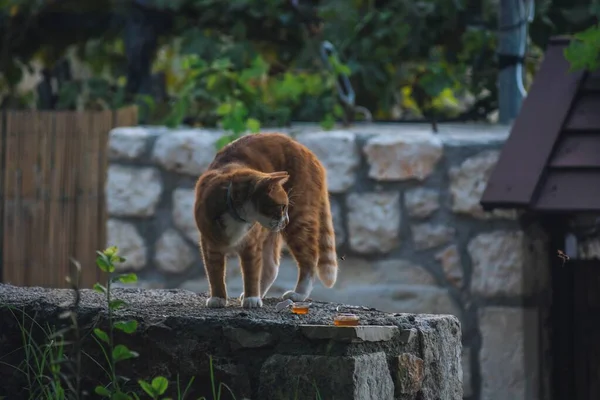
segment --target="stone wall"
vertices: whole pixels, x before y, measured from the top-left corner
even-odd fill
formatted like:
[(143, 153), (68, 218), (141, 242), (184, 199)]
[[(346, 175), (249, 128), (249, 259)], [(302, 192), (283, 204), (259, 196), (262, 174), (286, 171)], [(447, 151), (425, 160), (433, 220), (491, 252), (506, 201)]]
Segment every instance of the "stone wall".
[[(170, 389), (165, 395), (175, 399), (177, 379), (183, 391), (191, 378), (195, 378), (186, 398), (211, 398), (211, 385), (226, 384), (232, 393), (224, 389), (220, 400), (313, 400), (317, 398), (332, 400), (460, 400), (462, 394), (460, 352), (460, 325), (457, 317), (385, 313), (370, 309), (352, 311), (360, 316), (361, 327), (334, 327), (331, 322), (341, 304), (314, 302), (307, 315), (295, 315), (288, 310), (276, 312), (277, 299), (267, 298), (262, 309), (242, 310), (239, 301), (224, 309), (205, 308), (206, 297), (182, 290), (116, 289), (110, 294), (126, 304), (113, 315), (118, 320), (137, 320), (138, 328), (132, 335), (125, 335), (115, 329), (115, 342), (139, 353), (139, 357), (118, 362), (118, 375), (132, 380), (122, 388), (146, 398), (136, 383), (139, 378), (148, 381), (160, 374), (170, 381)], [(18, 368), (28, 364), (36, 373), (32, 349), (27, 353), (23, 347), (23, 325), (40, 347), (48, 341), (36, 327), (61, 329), (67, 322), (61, 315), (74, 301), (73, 291), (64, 289), (23, 288), (0, 284), (0, 398), (13, 399), (27, 398), (28, 381)], [(85, 355), (81, 357), (81, 387), (90, 394), (98, 384), (107, 384), (104, 357), (91, 332), (96, 326), (108, 332), (106, 299), (92, 289), (80, 291), (78, 322), (82, 340), (78, 343)], [(69, 363), (60, 363), (62, 373), (74, 384), (75, 380)], [(64, 351), (74, 363), (77, 349), (67, 344)], [(208, 364), (211, 356), (213, 372)], [(75, 337), (68, 333), (67, 341)]]
[[(544, 238), (522, 230), (515, 211), (483, 212), (478, 202), (509, 131), (504, 127), (475, 125), (441, 125), (438, 135), (431, 133), (427, 126), (393, 125), (365, 125), (352, 129), (323, 132), (312, 126), (297, 126), (284, 131), (314, 151), (326, 167), (339, 254), (340, 276), (334, 289), (315, 288), (312, 299), (365, 305), (392, 312), (446, 313), (458, 316), (462, 322), (464, 387), (465, 398), (492, 400), (508, 398), (542, 398), (536, 382), (540, 379), (538, 325), (533, 332), (527, 327), (543, 318), (544, 294), (547, 288)], [(118, 245), (128, 259), (126, 267), (139, 273), (145, 287), (183, 288), (198, 292), (208, 290), (197, 246), (197, 234), (192, 214), (194, 182), (215, 156), (215, 144), (221, 132), (195, 129), (170, 130), (158, 127), (117, 128), (111, 134), (107, 191), (109, 244)], [(293, 263), (286, 258), (270, 295), (279, 295), (295, 285), (296, 273)], [(228, 269), (228, 289), (231, 296), (237, 296), (242, 288), (236, 260), (231, 259)]]

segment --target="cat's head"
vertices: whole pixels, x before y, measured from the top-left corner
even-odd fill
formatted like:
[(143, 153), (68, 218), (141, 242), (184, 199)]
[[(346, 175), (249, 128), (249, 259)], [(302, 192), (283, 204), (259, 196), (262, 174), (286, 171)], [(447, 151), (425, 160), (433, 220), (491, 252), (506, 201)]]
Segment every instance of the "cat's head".
[(284, 171), (270, 173), (260, 177), (256, 183), (254, 193), (252, 196), (252, 201), (254, 208), (256, 220), (264, 227), (274, 231), (278, 231), (284, 228), (289, 222), (288, 209), (289, 201), (288, 196), (283, 186), (289, 179), (288, 173)]

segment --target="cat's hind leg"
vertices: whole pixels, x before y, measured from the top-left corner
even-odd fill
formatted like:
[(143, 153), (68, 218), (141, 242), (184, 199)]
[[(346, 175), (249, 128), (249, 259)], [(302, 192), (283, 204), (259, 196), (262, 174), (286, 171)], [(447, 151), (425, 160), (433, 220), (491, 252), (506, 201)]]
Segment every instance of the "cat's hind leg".
[(284, 299), (290, 299), (293, 301), (304, 301), (309, 297), (312, 291), (315, 277), (318, 258), (319, 221), (315, 218), (304, 219), (300, 218), (291, 219), (290, 224), (285, 228), (284, 236), (289, 249), (291, 253), (298, 265), (298, 277), (296, 286), (293, 291), (288, 291), (282, 295)]

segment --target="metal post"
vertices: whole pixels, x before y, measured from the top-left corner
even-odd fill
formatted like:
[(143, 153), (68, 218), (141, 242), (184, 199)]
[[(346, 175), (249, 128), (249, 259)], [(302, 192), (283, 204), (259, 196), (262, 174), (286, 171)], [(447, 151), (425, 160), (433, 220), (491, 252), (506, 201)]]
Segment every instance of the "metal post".
[(523, 98), (523, 94), (520, 89), (518, 80), (522, 80), (522, 76), (517, 76), (517, 72), (523, 69), (518, 67), (518, 63), (522, 63), (522, 34), (526, 34), (526, 13), (522, 11), (524, 8), (520, 0), (500, 0), (499, 14), (498, 53), (500, 69), (498, 79), (498, 87), (499, 123), (504, 124), (510, 124), (516, 117), (521, 107)]

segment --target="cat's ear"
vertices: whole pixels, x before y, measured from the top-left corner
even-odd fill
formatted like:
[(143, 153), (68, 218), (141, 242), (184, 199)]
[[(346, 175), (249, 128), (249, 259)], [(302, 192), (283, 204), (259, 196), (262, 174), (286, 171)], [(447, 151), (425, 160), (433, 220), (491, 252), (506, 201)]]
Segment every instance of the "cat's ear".
[(278, 171), (271, 173), (267, 174), (267, 178), (269, 182), (270, 185), (277, 184), (283, 185), (284, 183), (288, 181), (289, 177), (289, 176), (288, 172), (284, 171)]

